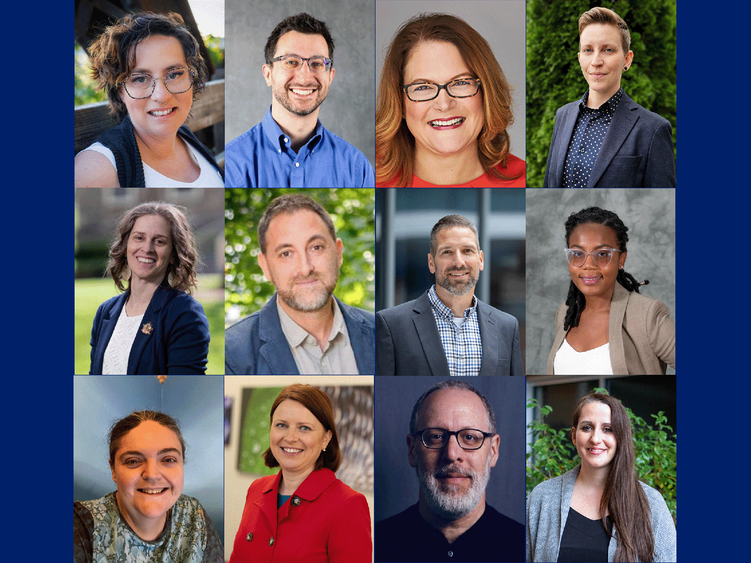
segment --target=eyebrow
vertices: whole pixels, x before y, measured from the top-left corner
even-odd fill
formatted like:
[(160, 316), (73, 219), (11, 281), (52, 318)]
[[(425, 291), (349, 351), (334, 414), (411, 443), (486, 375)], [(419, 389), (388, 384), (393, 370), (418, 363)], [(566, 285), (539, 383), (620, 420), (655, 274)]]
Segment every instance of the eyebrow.
[[(133, 230), (132, 232), (131, 230), (131, 235), (135, 234), (146, 235), (147, 235), (147, 233), (143, 231), (137, 231)], [(157, 233), (153, 235), (156, 237), (161, 237), (168, 238), (169, 236), (170, 235)]]
[[(586, 420), (580, 420), (578, 424), (580, 425), (583, 424), (588, 424), (592, 425), (596, 424), (592, 421)], [(609, 421), (605, 422), (603, 422), (602, 425), (611, 425), (613, 424)]]
[[(306, 242), (306, 246), (312, 242), (317, 240), (321, 240), (324, 242), (328, 242), (323, 234), (315, 234), (309, 238)], [(295, 246), (291, 243), (283, 242), (278, 245), (274, 248), (274, 252), (277, 253), (284, 249), (289, 248)]]
[[(175, 64), (168, 66), (163, 69), (163, 72), (168, 72), (175, 69), (182, 68), (188, 69), (187, 63)], [(147, 74), (151, 75), (153, 74), (151, 70), (147, 69), (138, 68), (134, 68), (131, 72), (131, 74)]]
[[(133, 450), (124, 452), (117, 457), (121, 461), (126, 457), (132, 455), (136, 455), (142, 457), (146, 457), (143, 453), (137, 450)], [(157, 457), (168, 453), (174, 453), (179, 454), (182, 458), (182, 452), (178, 448), (165, 448), (157, 452)]]
[[(469, 71), (467, 71), (458, 74), (448, 80), (450, 82), (459, 78), (464, 77), (468, 77), (476, 79), (475, 74)], [(416, 78), (411, 81), (411, 83), (420, 82), (424, 82), (437, 83), (436, 81), (425, 78)]]
[[(601, 248), (616, 248), (606, 243), (604, 243), (594, 247), (595, 250)], [(583, 250), (584, 250), (584, 247), (580, 245), (571, 245), (570, 248), (579, 248)]]

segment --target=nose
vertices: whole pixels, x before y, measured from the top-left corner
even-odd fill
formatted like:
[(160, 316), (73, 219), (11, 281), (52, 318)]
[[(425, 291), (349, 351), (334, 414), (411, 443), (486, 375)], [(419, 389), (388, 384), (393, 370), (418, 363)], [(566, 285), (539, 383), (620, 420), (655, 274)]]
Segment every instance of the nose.
[(304, 276), (309, 275), (314, 269), (313, 265), (312, 260), (308, 253), (299, 253), (300, 259), (298, 263), (298, 269), (300, 273)]
[(463, 458), (464, 451), (459, 445), (458, 438), (457, 434), (452, 436), (449, 436), (447, 444), (443, 447), (443, 457), (448, 461), (453, 462)]
[(142, 478), (145, 480), (150, 480), (158, 477), (158, 472), (157, 465), (156, 461), (152, 460), (146, 460), (142, 467)]
[(601, 443), (602, 441), (602, 433), (601, 429), (595, 428), (597, 429), (594, 429), (591, 435), (591, 441), (596, 444)]
[(172, 95), (166, 87), (163, 79), (155, 79), (154, 90), (151, 97), (156, 101), (164, 101), (170, 98)]
[(442, 88), (439, 92), (437, 97), (433, 100), (433, 104), (435, 108), (441, 110), (439, 111), (444, 111), (452, 107), (455, 103), (455, 99), (450, 96), (446, 90), (446, 88)]
[(595, 50), (593, 54), (593, 59), (592, 57), (591, 64), (594, 66), (598, 66), (602, 64), (601, 52), (599, 50)]

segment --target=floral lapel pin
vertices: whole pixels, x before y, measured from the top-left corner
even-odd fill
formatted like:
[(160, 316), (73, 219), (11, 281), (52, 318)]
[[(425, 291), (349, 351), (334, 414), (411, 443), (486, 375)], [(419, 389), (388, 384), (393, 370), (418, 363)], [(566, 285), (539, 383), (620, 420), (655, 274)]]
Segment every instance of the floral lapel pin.
[(153, 332), (153, 327), (151, 323), (149, 322), (150, 323), (146, 323), (142, 326), (141, 331), (144, 334), (149, 335)]

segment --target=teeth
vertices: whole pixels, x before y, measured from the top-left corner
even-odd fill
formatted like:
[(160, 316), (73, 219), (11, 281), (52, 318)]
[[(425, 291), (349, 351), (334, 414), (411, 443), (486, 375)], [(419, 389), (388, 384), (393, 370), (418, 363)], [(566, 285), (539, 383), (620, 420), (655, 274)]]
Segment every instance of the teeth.
[(311, 94), (314, 90), (310, 89), (311, 90), (306, 90), (296, 89), (292, 88), (291, 90), (295, 93), (299, 95), (307, 95)]
[(168, 114), (172, 112), (174, 110), (170, 109), (167, 109), (169, 110), (164, 110), (158, 111), (160, 110), (154, 110), (150, 112), (152, 115), (157, 116), (163, 116)]
[(138, 262), (148, 264), (152, 264), (156, 261), (155, 260), (147, 258), (143, 258), (139, 257), (138, 259), (137, 257)]
[(302, 451), (301, 449), (289, 448), (280, 448), (284, 451), (290, 453), (298, 453)]
[(147, 494), (159, 494), (165, 491), (167, 489), (161, 488), (163, 489), (140, 489), (141, 492)]
[(458, 118), (446, 121), (436, 120), (430, 122), (431, 126), (437, 127), (454, 125), (460, 123), (465, 119), (463, 118)]

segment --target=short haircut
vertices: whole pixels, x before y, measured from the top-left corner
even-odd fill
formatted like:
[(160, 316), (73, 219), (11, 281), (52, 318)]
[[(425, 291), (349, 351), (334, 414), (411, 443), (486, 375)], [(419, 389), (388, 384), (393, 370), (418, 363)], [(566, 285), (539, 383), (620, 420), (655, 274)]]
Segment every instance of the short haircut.
[(181, 445), (183, 461), (185, 463), (185, 455), (186, 445), (177, 421), (170, 416), (162, 412), (147, 410), (136, 411), (125, 417), (115, 422), (112, 426), (109, 433), (109, 457), (110, 465), (114, 467), (115, 456), (122, 440), (129, 432), (137, 427), (142, 423), (148, 421), (153, 421), (168, 429), (173, 431), (176, 435)]
[(447, 228), (458, 227), (469, 228), (474, 234), (476, 239), (478, 250), (480, 250), (479, 237), (478, 231), (476, 227), (471, 221), (460, 215), (453, 214), (445, 216), (438, 221), (432, 228), (430, 236), (430, 254), (435, 257), (436, 247), (436, 242), (437, 234), (442, 230)]
[(137, 219), (144, 216), (153, 215), (161, 216), (170, 224), (172, 248), (172, 253), (167, 270), (167, 280), (172, 288), (189, 294), (197, 285), (197, 275), (196, 270), (199, 260), (198, 252), (190, 224), (187, 218), (187, 209), (173, 204), (162, 202), (148, 202), (139, 205), (125, 212), (118, 223), (115, 238), (109, 250), (109, 261), (104, 275), (112, 277), (117, 287), (122, 291), (126, 290), (124, 281), (130, 279), (130, 272), (127, 262), (127, 245), (132, 230)]
[(334, 41), (326, 24), (310, 15), (306, 13), (300, 13), (289, 17), (284, 20), (277, 25), (268, 38), (264, 50), (265, 62), (269, 65), (274, 57), (278, 41), (282, 35), (288, 32), (293, 31), (305, 34), (320, 35), (325, 39), (328, 49), (328, 58), (333, 60), (334, 52)]
[(618, 28), (621, 33), (622, 39), (622, 44), (624, 55), (629, 52), (631, 39), (629, 29), (627, 24), (618, 14), (608, 8), (600, 7), (595, 7), (583, 13), (580, 17), (578, 23), (580, 38), (583, 31), (588, 25), (595, 24), (605, 24), (612, 25)]
[(89, 50), (93, 78), (99, 82), (99, 88), (107, 93), (111, 112), (119, 123), (127, 114), (127, 108), (121, 97), (123, 83), (135, 67), (137, 45), (152, 36), (161, 36), (172, 37), (178, 40), (183, 50), (187, 65), (193, 73), (193, 100), (203, 90), (208, 79), (208, 69), (200, 53), (198, 42), (188, 29), (182, 17), (176, 13), (159, 14), (155, 13), (142, 12), (126, 15), (113, 24), (105, 28), (103, 32), (92, 44)]
[[(321, 424), (326, 431), (331, 431), (332, 436), (326, 448), (316, 460), (315, 469), (327, 468), (335, 472), (339, 468), (342, 456), (338, 440), (332, 403), (328, 395), (318, 388), (305, 384), (292, 384), (282, 390), (272, 405), (270, 413), (270, 423), (273, 422), (273, 415), (279, 404), (286, 400), (293, 400), (304, 406)], [(265, 465), (269, 467), (277, 467), (279, 464), (269, 448), (263, 454)]]
[(290, 194), (275, 198), (266, 209), (259, 223), (257, 231), (258, 240), (260, 247), (262, 253), (266, 254), (266, 241), (265, 236), (271, 222), (276, 216), (283, 213), (287, 213), (291, 214), (303, 210), (308, 210), (318, 214), (325, 224), (333, 240), (336, 241), (336, 231), (332, 219), (323, 207), (311, 198), (302, 194)]
[(423, 393), (414, 406), (410, 421), (410, 434), (415, 434), (418, 430), (417, 426), (420, 410), (424, 402), (430, 394), (437, 391), (451, 389), (456, 389), (469, 391), (475, 393), (482, 401), (485, 407), (489, 426), (488, 432), (496, 433), (496, 418), (492, 406), (486, 397), (478, 390), (470, 384), (465, 381), (458, 379), (450, 379), (441, 382), (433, 386)]

